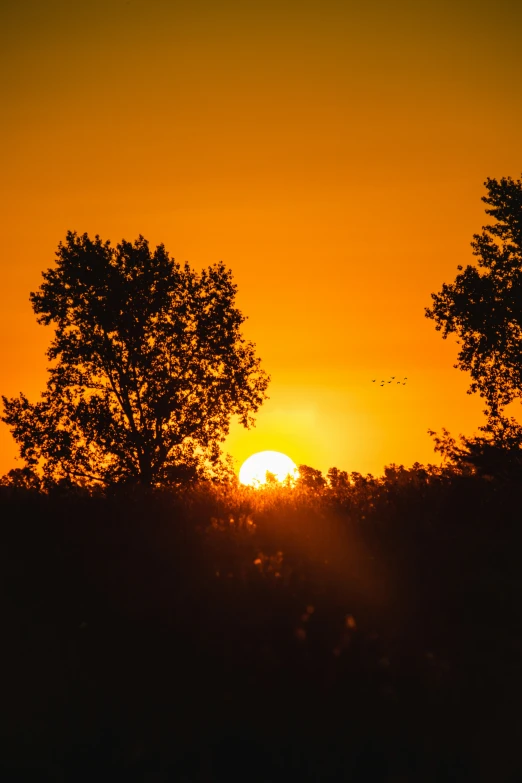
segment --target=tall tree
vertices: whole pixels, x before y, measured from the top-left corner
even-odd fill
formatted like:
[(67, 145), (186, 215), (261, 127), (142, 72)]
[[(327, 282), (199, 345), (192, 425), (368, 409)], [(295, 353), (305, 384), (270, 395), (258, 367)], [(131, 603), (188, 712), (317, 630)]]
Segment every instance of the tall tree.
[(40, 468), (47, 480), (100, 481), (107, 483), (131, 481), (146, 485), (167, 483), (185, 475), (199, 475), (204, 465), (220, 463), (221, 443), (227, 435), (231, 417), (235, 415), (247, 428), (265, 398), (269, 379), (255, 354), (255, 346), (242, 336), (241, 327), (245, 319), (235, 305), (236, 289), (231, 272), (221, 262), (199, 272), (171, 260), (163, 244), (152, 252), (142, 235), (133, 243), (123, 241), (115, 247), (99, 238), (70, 232), (58, 248), (56, 266), (43, 273), (44, 284), (29, 297), (40, 324), (55, 326), (55, 335), (47, 354), (51, 362), (47, 387), (40, 402), (32, 403), (22, 394), (10, 400), (3, 396), (4, 410), (2, 420), (10, 426), (27, 466)]
[(472, 245), (473, 253), (477, 258), (477, 265), (458, 266), (459, 273), (452, 284), (443, 284), (441, 292), (432, 295), (433, 306), (426, 309), (426, 316), (434, 320), (444, 339), (450, 334), (457, 334), (460, 346), (456, 367), (470, 372), (472, 380), (469, 393), (478, 392), (486, 401), (490, 432), (495, 429), (494, 420), (503, 420), (502, 408), (522, 395), (522, 181), (509, 178), (489, 179), (484, 183), (488, 193), (482, 199), (488, 206), (485, 212), (493, 218), (493, 222), (483, 227), (482, 233), (474, 235)]

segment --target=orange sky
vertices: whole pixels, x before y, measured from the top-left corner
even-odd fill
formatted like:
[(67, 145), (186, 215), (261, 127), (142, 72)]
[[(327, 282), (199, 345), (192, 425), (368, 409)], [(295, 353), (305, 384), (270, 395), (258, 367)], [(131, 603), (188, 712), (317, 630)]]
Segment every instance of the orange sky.
[[(457, 346), (443, 340), (423, 314), (432, 293), (455, 278), (457, 264), (471, 262), (470, 240), (486, 220), (481, 199), (485, 177), (520, 176), (522, 112), (522, 4), (510, 1), (413, 0), (261, 2), (177, 0), (7, 0), (0, 7), (2, 206), (0, 341), (0, 392), (9, 396), (24, 390), (34, 401), (45, 385), (45, 350), (52, 333), (36, 324), (27, 296), (41, 284), (40, 272), (53, 264), (56, 247), (69, 229), (116, 241), (144, 235), (153, 244), (163, 242), (173, 257), (199, 267), (220, 260), (233, 269), (239, 288), (239, 305), (249, 318), (246, 329), (272, 378), (269, 396), (251, 432), (233, 426), (227, 444), (238, 464), (256, 450), (273, 449), (325, 471), (329, 466), (380, 474), (385, 464), (437, 461), (427, 428), (472, 434), (483, 421), (481, 398), (467, 396), (468, 376), (453, 368)], [(0, 425), (0, 474), (13, 466), (16, 449), (6, 425)], [(380, 388), (370, 380), (408, 375), (408, 386)]]

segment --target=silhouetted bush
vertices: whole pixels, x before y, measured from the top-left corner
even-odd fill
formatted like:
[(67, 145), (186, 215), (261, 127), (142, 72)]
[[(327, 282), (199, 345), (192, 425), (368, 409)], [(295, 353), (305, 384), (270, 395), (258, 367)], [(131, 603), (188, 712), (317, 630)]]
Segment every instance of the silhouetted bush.
[(303, 482), (295, 488), (273, 484), (263, 491), (212, 481), (173, 490), (122, 489), (98, 494), (60, 485), (46, 494), (19, 480), (0, 487), (3, 654), (2, 760), (6, 777), (31, 773), (41, 780), (90, 780), (106, 773), (129, 780), (223, 781), (328, 780), (508, 780), (520, 771), (515, 740), (520, 721), (507, 710), (522, 694), (520, 602), (522, 587), (519, 565), (522, 486), (514, 481), (491, 480), (456, 469), (417, 465), (409, 469), (390, 464), (381, 478), (330, 471), (325, 482)]

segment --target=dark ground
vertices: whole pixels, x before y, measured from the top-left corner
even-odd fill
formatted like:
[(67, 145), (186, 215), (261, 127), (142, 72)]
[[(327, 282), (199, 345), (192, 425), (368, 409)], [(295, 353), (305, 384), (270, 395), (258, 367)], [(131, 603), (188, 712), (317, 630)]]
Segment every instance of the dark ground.
[(252, 493), (199, 489), (179, 496), (171, 493), (88, 497), (0, 488), (1, 533), (2, 705), (0, 729), (2, 780), (92, 781), (105, 778), (133, 781), (357, 781), (522, 781), (522, 571), (520, 566), (522, 487), (465, 477), (429, 482), (411, 475), (343, 494), (275, 492), (254, 498)]

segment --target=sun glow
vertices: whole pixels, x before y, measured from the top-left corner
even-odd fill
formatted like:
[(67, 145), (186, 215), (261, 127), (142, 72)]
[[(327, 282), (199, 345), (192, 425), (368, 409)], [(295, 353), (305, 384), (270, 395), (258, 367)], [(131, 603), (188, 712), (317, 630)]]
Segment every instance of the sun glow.
[(270, 482), (272, 475), (278, 482), (284, 482), (289, 478), (294, 481), (298, 476), (297, 466), (288, 456), (280, 452), (274, 451), (263, 451), (254, 454), (247, 459), (242, 465), (239, 472), (239, 481), (243, 484), (255, 487), (265, 485)]

